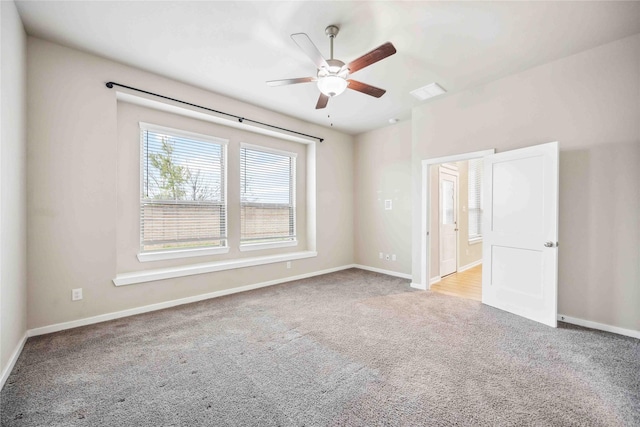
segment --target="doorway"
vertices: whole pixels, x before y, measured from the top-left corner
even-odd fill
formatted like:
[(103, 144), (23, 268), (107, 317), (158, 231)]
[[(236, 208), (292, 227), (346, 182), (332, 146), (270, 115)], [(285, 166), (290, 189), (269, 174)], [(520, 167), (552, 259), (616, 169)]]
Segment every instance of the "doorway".
[(481, 301), (482, 291), (482, 220), (481, 192), (482, 158), (443, 163), (431, 166), (430, 175), (433, 179), (430, 198), (431, 208), (432, 236), (430, 240), (430, 291)]
[(433, 234), (439, 231), (433, 224), (432, 206), (439, 203), (433, 201), (433, 182), (440, 182), (431, 176), (435, 165), (478, 158), (483, 158), (484, 171), (482, 181), (484, 211), (481, 216), (484, 230), (482, 236), (482, 303), (553, 327), (557, 326), (558, 244), (558, 197), (559, 157), (558, 142), (552, 142), (494, 154), (495, 150), (489, 150), (426, 160), (422, 160), (421, 222), (419, 274), (413, 288), (429, 289), (433, 283), (430, 273), (438, 264), (430, 261), (436, 252), (430, 248), (432, 240), (439, 241)]

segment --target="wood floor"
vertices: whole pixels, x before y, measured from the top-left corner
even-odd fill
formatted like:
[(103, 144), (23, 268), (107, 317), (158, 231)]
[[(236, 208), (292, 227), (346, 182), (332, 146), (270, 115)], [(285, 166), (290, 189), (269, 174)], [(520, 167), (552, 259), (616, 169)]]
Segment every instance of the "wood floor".
[(430, 290), (436, 292), (454, 296), (466, 298), (481, 301), (482, 265), (479, 265), (470, 269), (460, 273), (454, 273), (445, 277), (439, 282), (431, 285)]

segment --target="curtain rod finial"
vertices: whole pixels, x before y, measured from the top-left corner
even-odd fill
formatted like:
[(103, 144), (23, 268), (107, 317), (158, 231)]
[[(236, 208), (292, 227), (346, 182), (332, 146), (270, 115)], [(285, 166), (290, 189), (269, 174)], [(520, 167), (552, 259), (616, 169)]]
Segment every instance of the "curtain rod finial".
[(106, 85), (106, 87), (111, 89), (112, 87), (113, 89), (113, 82), (107, 82)]

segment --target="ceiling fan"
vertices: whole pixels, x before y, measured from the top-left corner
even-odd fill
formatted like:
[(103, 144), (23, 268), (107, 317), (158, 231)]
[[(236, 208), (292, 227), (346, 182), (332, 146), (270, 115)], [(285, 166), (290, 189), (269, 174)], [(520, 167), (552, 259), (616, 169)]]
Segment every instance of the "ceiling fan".
[(382, 89), (348, 78), (352, 74), (389, 56), (395, 54), (396, 50), (392, 43), (388, 42), (354, 60), (347, 64), (339, 60), (333, 58), (333, 42), (339, 31), (338, 26), (330, 25), (325, 29), (325, 33), (330, 39), (330, 59), (326, 60), (305, 32), (290, 35), (292, 39), (317, 67), (317, 76), (268, 81), (266, 83), (270, 86), (278, 86), (311, 82), (316, 82), (321, 93), (315, 108), (320, 109), (325, 108), (330, 97), (334, 97), (341, 94), (348, 88), (378, 98), (382, 96), (386, 91)]

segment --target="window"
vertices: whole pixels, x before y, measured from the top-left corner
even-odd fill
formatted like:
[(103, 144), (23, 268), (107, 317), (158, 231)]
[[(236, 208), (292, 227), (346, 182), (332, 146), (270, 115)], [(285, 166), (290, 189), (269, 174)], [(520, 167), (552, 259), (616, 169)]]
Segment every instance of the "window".
[(242, 144), (240, 152), (241, 228), (241, 249), (248, 250), (255, 248), (290, 246), (296, 244), (295, 205), (296, 154), (246, 144)]
[(174, 251), (178, 250), (182, 251), (206, 248), (223, 248), (227, 247), (226, 202), (226, 140), (147, 124), (141, 123), (141, 198), (140, 209), (141, 231), (141, 252)]
[(469, 241), (480, 240), (482, 237), (482, 214), (483, 210), (482, 205), (482, 185), (483, 163), (483, 159), (474, 159), (468, 161), (468, 207)]

